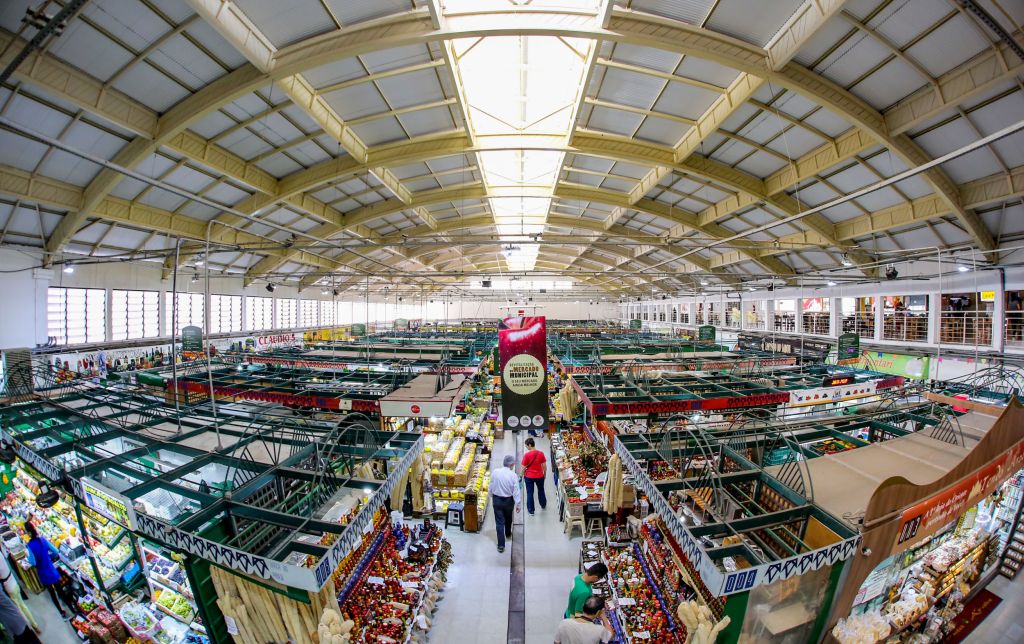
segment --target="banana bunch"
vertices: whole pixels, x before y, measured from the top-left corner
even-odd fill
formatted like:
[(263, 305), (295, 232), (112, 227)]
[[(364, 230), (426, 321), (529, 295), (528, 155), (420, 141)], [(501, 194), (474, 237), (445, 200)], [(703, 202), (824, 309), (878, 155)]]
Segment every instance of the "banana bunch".
[(685, 624), (687, 631), (686, 644), (714, 644), (719, 633), (727, 627), (731, 620), (727, 615), (720, 621), (715, 624), (715, 619), (709, 608), (692, 600), (681, 603), (677, 609), (677, 617)]

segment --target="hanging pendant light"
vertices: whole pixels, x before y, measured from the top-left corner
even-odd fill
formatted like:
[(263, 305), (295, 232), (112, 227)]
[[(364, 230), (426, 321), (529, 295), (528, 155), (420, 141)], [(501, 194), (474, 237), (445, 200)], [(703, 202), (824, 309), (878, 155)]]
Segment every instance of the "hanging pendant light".
[(36, 495), (35, 502), (40, 508), (45, 509), (53, 507), (59, 499), (59, 495), (57, 491), (45, 483), (40, 483), (40, 494)]

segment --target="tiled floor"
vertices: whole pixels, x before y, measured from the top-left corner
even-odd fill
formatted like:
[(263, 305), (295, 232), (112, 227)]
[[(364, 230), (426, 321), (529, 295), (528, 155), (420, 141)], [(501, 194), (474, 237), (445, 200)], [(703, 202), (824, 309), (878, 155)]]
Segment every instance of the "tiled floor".
[(39, 637), (43, 644), (81, 644), (73, 629), (68, 622), (62, 619), (54, 606), (48, 593), (33, 594), (29, 593), (27, 604), (42, 632)]
[(1024, 642), (1024, 576), (1019, 575), (1012, 581), (998, 575), (988, 586), (988, 590), (1001, 597), (1003, 601), (996, 608), (975, 630), (964, 642), (971, 644), (987, 644), (995, 642), (1017, 643)]
[[(448, 537), (453, 546), (454, 562), (450, 570), (444, 600), (439, 606), (430, 635), (431, 643), (472, 642), (482, 644), (497, 644), (506, 642), (511, 548), (497, 554), (493, 515), (489, 507), (482, 532), (473, 534), (449, 530)], [(525, 516), (525, 553), (526, 643), (550, 642), (564, 610), (573, 578), (577, 573), (580, 537), (569, 539), (564, 535), (559, 520), (551, 476), (546, 481), (548, 509), (537, 509), (535, 516)], [(495, 443), (492, 466), (499, 465), (505, 453), (514, 453), (514, 439), (508, 433), (504, 439)], [(537, 438), (537, 448), (548, 455), (547, 438)]]

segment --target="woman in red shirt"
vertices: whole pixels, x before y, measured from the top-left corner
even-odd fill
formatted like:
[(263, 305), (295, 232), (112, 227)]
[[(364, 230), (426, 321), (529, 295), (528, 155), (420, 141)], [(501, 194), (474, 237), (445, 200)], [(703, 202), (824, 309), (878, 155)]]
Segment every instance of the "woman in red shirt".
[(522, 459), (523, 473), (526, 482), (527, 498), (527, 509), (530, 515), (534, 515), (535, 508), (534, 503), (534, 487), (536, 486), (541, 509), (545, 509), (547, 501), (545, 492), (546, 460), (544, 453), (536, 449), (534, 440), (531, 436), (524, 441), (527, 450)]

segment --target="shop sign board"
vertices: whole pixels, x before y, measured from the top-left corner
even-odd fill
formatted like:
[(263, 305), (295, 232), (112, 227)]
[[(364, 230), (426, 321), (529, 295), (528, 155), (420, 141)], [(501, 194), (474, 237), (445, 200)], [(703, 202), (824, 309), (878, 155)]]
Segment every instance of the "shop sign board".
[(862, 540), (859, 534), (818, 549), (758, 566), (730, 572), (723, 571), (718, 568), (698, 540), (670, 506), (664, 496), (642, 469), (621, 441), (615, 441), (616, 451), (623, 463), (624, 471), (634, 477), (637, 489), (645, 494), (678, 543), (683, 554), (699, 573), (701, 580), (715, 597), (745, 592), (756, 586), (768, 584), (804, 574), (851, 558)]
[(294, 346), (301, 343), (300, 339), (292, 332), (287, 334), (269, 335), (258, 336), (254, 337), (254, 346), (260, 350), (272, 348), (280, 346)]
[(380, 400), (381, 417), (447, 417), (452, 415), (460, 399), (456, 398), (452, 400), (390, 400), (384, 399)]
[(866, 352), (862, 355), (860, 367), (916, 380), (928, 379), (930, 371), (930, 356), (914, 356), (881, 352)]
[(394, 321), (394, 329), (399, 330), (407, 330), (411, 327), (408, 319), (400, 318), (396, 318)]
[(757, 350), (775, 353), (818, 356), (824, 358), (832, 348), (831, 342), (801, 338), (763, 336), (759, 335), (740, 333), (737, 339), (737, 349)]
[(499, 325), (499, 350), (502, 400), (502, 419), (504, 427), (513, 431), (541, 429), (546, 428), (548, 423), (547, 367), (546, 319), (542, 316), (512, 317), (502, 320)]
[(708, 325), (703, 325), (698, 328), (698, 341), (715, 341), (716, 335), (716, 330), (714, 326)]
[(632, 319), (629, 322), (629, 328), (632, 329), (641, 329), (642, 327), (642, 320)]
[(852, 361), (855, 362), (859, 360), (860, 356), (860, 336), (856, 333), (845, 333), (839, 336), (838, 341), (837, 360), (839, 365), (848, 364)]
[(81, 493), (75, 495), (83, 500), (86, 505), (101, 515), (124, 527), (134, 530), (136, 526), (136, 514), (130, 499), (108, 488), (89, 478), (80, 478)]
[(203, 352), (203, 333), (201, 328), (197, 326), (186, 326), (181, 329), (181, 337), (182, 351), (189, 353), (199, 353)]
[(1024, 442), (1018, 442), (1015, 446), (1004, 452), (986, 465), (935, 495), (904, 510), (900, 519), (900, 525), (892, 552), (899, 552), (922, 538), (931, 534), (948, 523), (985, 497), (993, 493), (1005, 480), (1024, 467)]
[(351, 335), (354, 337), (361, 336), (365, 336), (367, 332), (367, 328), (366, 324), (360, 323), (356, 323), (351, 325)]

